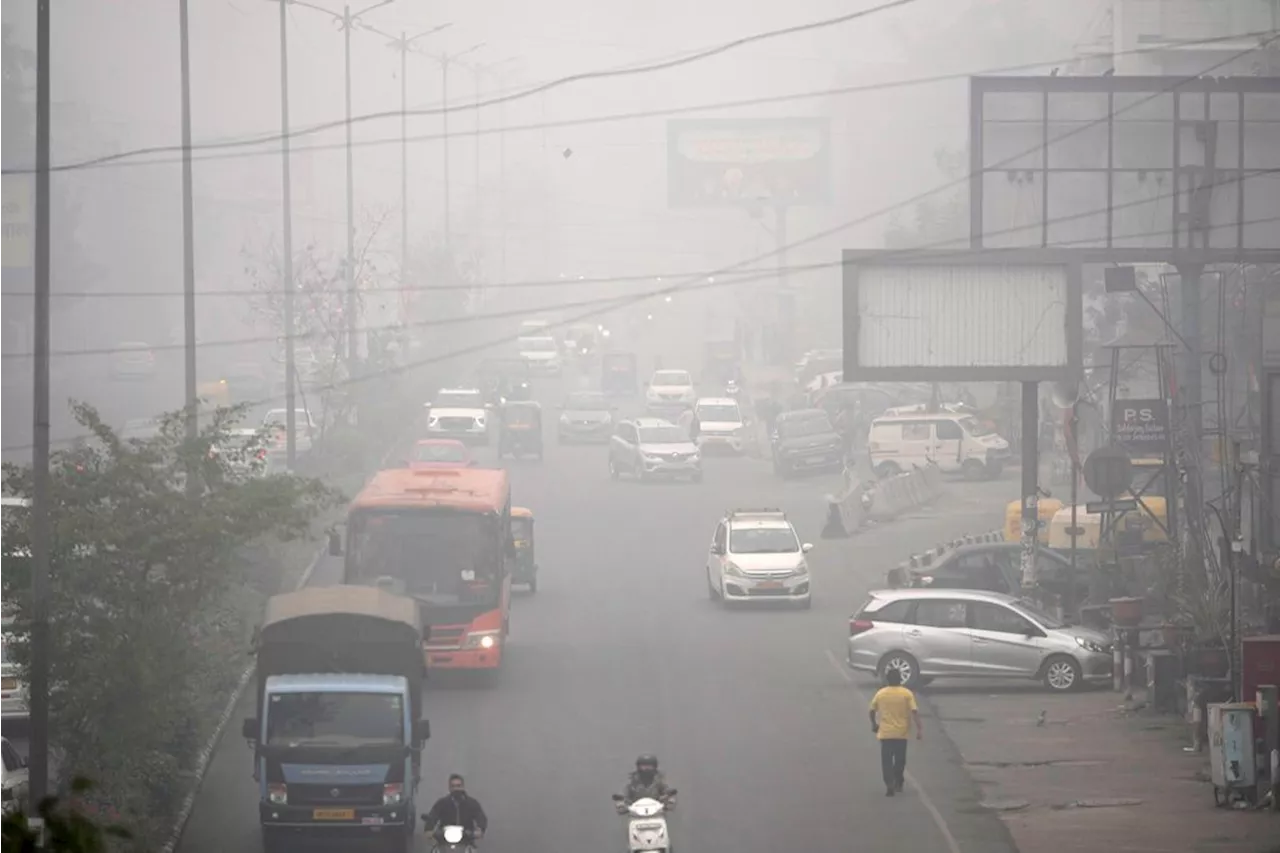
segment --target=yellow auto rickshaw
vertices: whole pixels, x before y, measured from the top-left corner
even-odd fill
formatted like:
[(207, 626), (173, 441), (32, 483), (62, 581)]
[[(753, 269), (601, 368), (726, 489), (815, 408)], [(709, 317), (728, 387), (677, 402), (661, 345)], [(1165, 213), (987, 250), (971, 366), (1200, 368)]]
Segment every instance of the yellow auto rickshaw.
[(532, 594), (537, 592), (537, 575), (538, 567), (535, 560), (534, 541), (534, 516), (530, 509), (522, 507), (512, 507), (511, 512), (512, 533), (516, 554), (511, 577), (513, 584), (524, 584)]
[[(1043, 498), (1038, 501), (1038, 520), (1037, 541), (1042, 545), (1048, 545), (1050, 524), (1055, 515), (1063, 506), (1062, 501), (1051, 498)], [(1006, 508), (1004, 528), (1004, 539), (1008, 542), (1020, 542), (1022, 529), (1021, 512), (1021, 500), (1016, 500), (1008, 503)]]

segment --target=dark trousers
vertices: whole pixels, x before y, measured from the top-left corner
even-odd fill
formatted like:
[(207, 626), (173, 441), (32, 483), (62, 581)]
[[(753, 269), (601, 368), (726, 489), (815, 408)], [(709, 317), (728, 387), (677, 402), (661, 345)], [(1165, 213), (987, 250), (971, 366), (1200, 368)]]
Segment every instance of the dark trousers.
[(886, 787), (900, 790), (903, 786), (908, 743), (907, 739), (902, 738), (880, 739), (883, 778)]

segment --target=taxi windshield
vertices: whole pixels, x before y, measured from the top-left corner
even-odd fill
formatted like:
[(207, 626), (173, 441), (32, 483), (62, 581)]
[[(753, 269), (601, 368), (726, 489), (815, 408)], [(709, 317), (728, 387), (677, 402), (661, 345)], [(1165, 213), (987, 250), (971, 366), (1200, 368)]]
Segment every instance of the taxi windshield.
[(730, 529), (729, 551), (733, 554), (753, 554), (796, 553), (800, 551), (800, 546), (794, 531), (785, 527), (749, 527)]

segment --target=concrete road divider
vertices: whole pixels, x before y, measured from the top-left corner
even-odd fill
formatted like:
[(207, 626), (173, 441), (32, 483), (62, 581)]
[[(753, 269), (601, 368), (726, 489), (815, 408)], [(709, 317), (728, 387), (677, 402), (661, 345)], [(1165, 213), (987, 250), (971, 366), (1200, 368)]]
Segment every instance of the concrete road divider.
[(870, 483), (858, 479), (851, 469), (845, 470), (845, 489), (838, 495), (827, 495), (828, 511), (822, 534), (822, 538), (845, 538), (859, 531), (870, 521), (888, 521), (903, 513), (930, 503), (942, 493), (942, 474), (934, 464)]

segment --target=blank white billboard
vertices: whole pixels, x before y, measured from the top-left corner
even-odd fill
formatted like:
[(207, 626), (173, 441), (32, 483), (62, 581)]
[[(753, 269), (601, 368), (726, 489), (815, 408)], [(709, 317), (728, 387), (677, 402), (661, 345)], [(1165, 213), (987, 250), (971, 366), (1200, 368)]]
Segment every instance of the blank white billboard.
[(873, 262), (847, 272), (846, 291), (845, 329), (846, 381), (899, 378), (916, 380), (983, 379), (1052, 379), (1065, 377), (1078, 362), (1078, 340), (1079, 306), (1072, 310), (1072, 299), (1079, 297), (1066, 264), (877, 264)]

